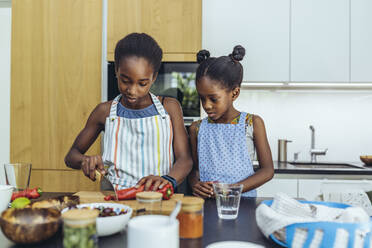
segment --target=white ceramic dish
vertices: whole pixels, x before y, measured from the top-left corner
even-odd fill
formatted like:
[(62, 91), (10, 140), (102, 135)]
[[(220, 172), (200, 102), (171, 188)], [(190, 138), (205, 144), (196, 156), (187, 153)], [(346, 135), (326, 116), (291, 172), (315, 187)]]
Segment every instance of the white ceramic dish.
[(157, 248), (179, 248), (179, 223), (177, 219), (171, 219), (167, 216), (157, 215), (145, 215), (143, 216), (138, 216), (131, 219), (128, 224), (127, 237), (127, 247), (130, 248), (146, 247)]
[[(106, 236), (111, 235), (124, 230), (133, 212), (132, 208), (126, 205), (115, 203), (91, 203), (87, 204), (80, 204), (76, 206), (79, 208), (87, 207), (92, 208), (100, 207), (109, 208), (113, 208), (115, 212), (119, 212), (123, 209), (128, 212), (125, 214), (114, 216), (102, 217), (98, 217), (96, 223), (96, 227), (98, 236)], [(67, 208), (62, 210), (62, 213), (69, 210)]]
[(6, 209), (7, 209), (9, 203), (11, 199), (12, 193), (14, 189), (14, 187), (9, 185), (0, 185), (0, 214)]
[(264, 246), (263, 246), (249, 242), (237, 241), (223, 241), (221, 242), (216, 242), (208, 245), (206, 248), (264, 248)]

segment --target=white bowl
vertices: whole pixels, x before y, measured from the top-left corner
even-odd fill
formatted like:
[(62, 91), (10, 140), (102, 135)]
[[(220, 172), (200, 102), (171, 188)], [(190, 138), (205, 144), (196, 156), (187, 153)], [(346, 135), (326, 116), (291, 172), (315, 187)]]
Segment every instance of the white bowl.
[(12, 193), (14, 189), (14, 187), (9, 185), (0, 185), (0, 214), (7, 208), (11, 199)]
[(127, 237), (127, 247), (130, 248), (144, 247), (159, 248), (179, 248), (179, 221), (176, 219), (170, 219), (169, 216), (157, 215), (145, 215), (143, 216), (138, 216), (131, 219), (128, 224)]
[[(102, 217), (98, 217), (96, 223), (96, 227), (98, 236), (106, 236), (111, 235), (124, 230), (133, 212), (132, 208), (126, 205), (115, 203), (89, 203), (87, 204), (81, 204), (77, 205), (77, 208), (81, 208), (85, 207), (92, 208), (100, 207), (109, 208), (113, 208), (115, 212), (115, 210), (121, 211), (123, 209), (128, 212), (125, 214), (114, 216)], [(69, 210), (66, 208), (62, 210), (62, 213)]]

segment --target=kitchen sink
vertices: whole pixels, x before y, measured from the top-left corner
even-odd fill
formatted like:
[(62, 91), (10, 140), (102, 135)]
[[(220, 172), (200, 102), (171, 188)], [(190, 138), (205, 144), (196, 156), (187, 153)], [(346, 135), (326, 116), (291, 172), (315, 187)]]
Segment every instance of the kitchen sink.
[(339, 168), (346, 169), (356, 168), (361, 169), (366, 169), (362, 166), (345, 163), (340, 163), (322, 162), (318, 162), (314, 163), (310, 162), (289, 162), (290, 164), (300, 168), (330, 168), (341, 169)]

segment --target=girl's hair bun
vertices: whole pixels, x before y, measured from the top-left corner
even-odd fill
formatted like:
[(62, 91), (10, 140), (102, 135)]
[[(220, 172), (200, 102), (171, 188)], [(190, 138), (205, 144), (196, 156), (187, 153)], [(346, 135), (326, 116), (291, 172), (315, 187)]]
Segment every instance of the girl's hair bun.
[(197, 61), (200, 65), (203, 61), (207, 60), (210, 56), (210, 55), (209, 51), (205, 50), (200, 50), (197, 54)]
[(236, 45), (238, 46), (235, 46), (231, 55), (230, 55), (233, 60), (236, 61), (240, 61), (244, 58), (245, 54), (245, 48), (240, 45)]

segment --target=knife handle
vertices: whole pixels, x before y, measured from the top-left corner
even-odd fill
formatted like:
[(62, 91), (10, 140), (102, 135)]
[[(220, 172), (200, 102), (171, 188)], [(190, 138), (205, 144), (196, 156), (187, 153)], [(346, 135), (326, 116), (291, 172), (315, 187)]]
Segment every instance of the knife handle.
[(95, 170), (95, 176), (97, 181), (100, 182), (101, 181), (103, 176), (102, 173), (97, 170)]

